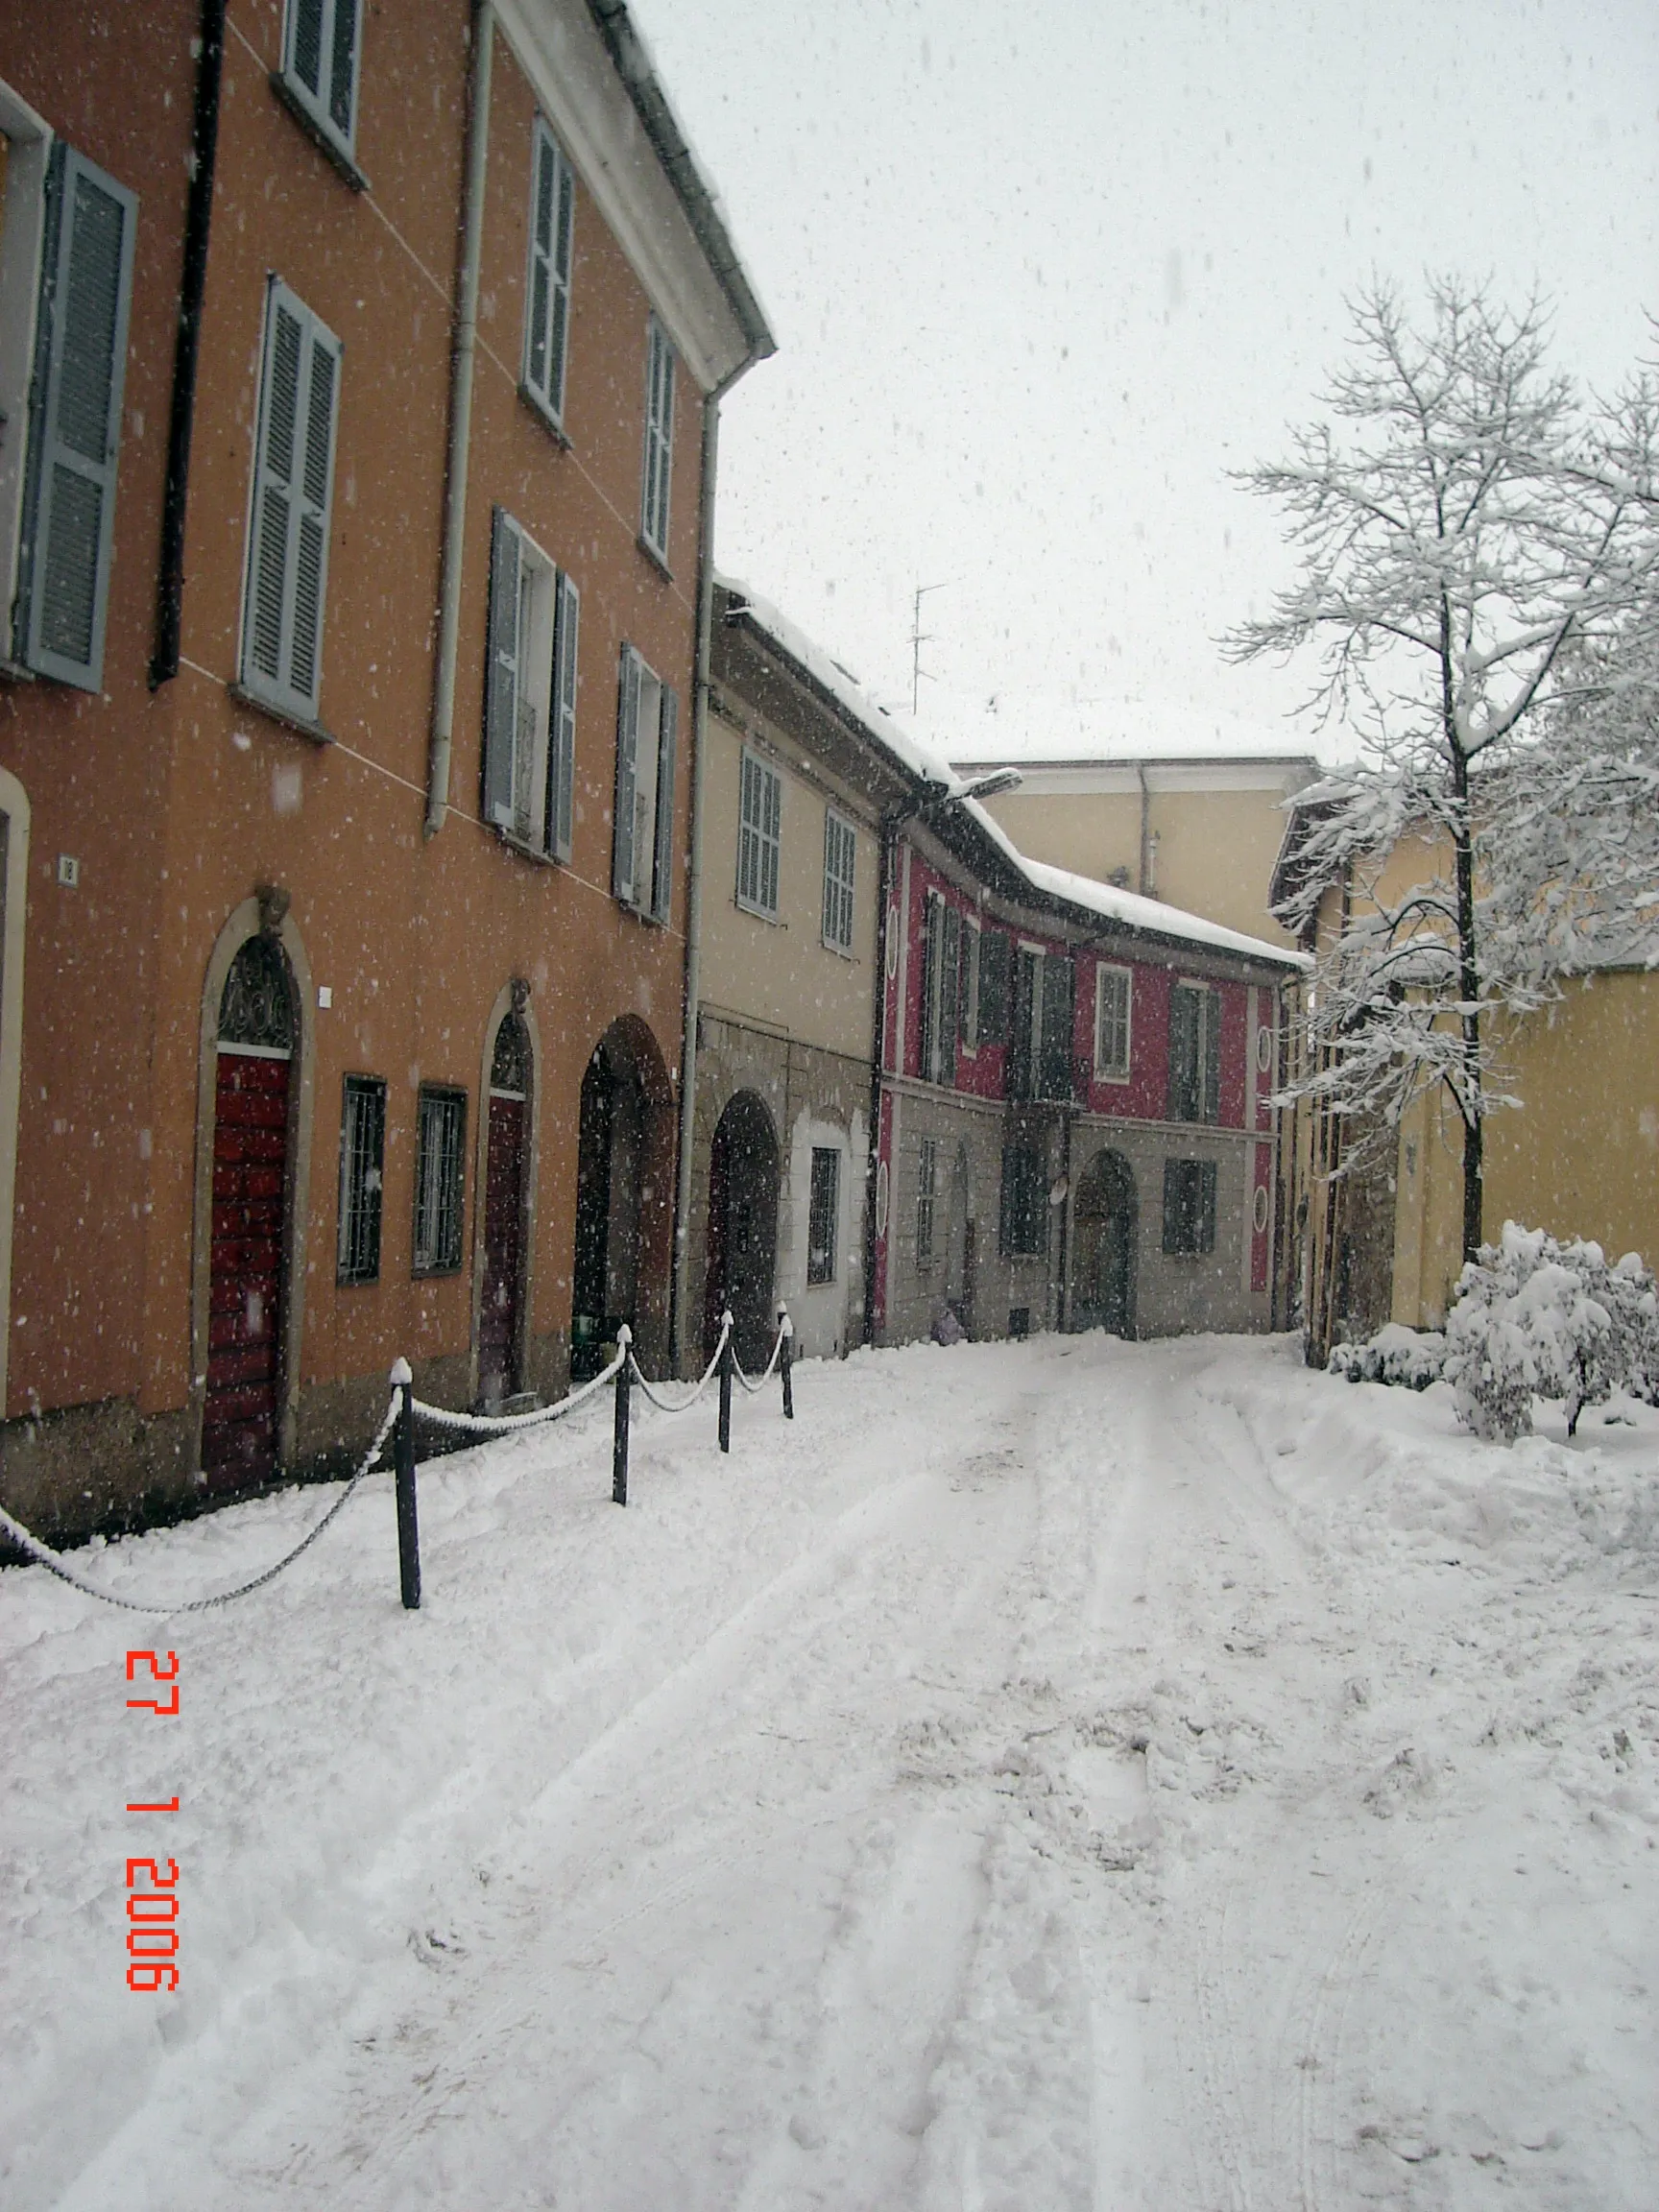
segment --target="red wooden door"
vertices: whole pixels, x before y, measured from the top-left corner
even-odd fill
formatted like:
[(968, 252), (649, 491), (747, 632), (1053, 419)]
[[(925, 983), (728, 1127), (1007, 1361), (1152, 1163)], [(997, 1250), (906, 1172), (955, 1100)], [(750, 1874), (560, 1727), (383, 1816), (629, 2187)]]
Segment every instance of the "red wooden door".
[(221, 1046), (218, 1050), (213, 1158), (208, 1357), (201, 1463), (210, 1490), (232, 1490), (267, 1480), (276, 1473), (290, 1064), (287, 1054)]
[(495, 1403), (518, 1390), (519, 1301), (521, 1266), (524, 1098), (493, 1092), (490, 1098), (485, 1206), (485, 1245), (479, 1336), (479, 1387), (482, 1400)]

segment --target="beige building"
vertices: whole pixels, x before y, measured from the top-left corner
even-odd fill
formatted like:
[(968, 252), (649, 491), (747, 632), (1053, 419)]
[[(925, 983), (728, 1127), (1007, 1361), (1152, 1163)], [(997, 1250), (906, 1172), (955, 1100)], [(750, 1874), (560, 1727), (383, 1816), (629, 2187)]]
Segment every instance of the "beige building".
[(1320, 764), (1312, 755), (1284, 747), (1201, 756), (1170, 753), (1107, 757), (1042, 757), (1017, 751), (953, 758), (959, 773), (974, 777), (1009, 764), (1020, 768), (1021, 787), (986, 801), (990, 810), (1023, 854), (1096, 880), (1115, 884), (1279, 946), (1293, 943), (1268, 910), (1268, 887), (1286, 830), (1285, 802), (1320, 776)]

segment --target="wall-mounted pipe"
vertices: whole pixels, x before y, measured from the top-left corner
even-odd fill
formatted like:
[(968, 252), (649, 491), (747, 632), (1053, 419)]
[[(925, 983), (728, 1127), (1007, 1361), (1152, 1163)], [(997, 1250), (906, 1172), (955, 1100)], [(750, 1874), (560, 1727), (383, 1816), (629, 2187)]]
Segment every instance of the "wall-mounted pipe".
[(152, 691), (176, 676), (180, 665), (184, 547), (195, 397), (207, 265), (218, 132), (227, 0), (203, 0), (191, 145), (191, 173), (187, 196), (159, 554), (155, 648), (148, 675)]
[(443, 827), (448, 805), (460, 605), (463, 578), (470, 423), (489, 142), (491, 90), (495, 12), (493, 0), (478, 0), (472, 25), (472, 55), (461, 260), (454, 324), (439, 616), (438, 651), (430, 741), (425, 835), (434, 836)]

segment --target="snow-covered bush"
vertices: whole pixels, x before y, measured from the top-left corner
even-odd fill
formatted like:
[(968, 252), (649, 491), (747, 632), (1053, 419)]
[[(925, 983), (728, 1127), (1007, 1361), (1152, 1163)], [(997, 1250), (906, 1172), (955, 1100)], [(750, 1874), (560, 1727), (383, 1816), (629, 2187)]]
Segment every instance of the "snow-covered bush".
[(1334, 1345), (1328, 1358), (1328, 1371), (1344, 1377), (1351, 1382), (1375, 1382), (1422, 1391), (1441, 1377), (1447, 1340), (1440, 1333), (1415, 1331), (1390, 1322), (1365, 1342)]
[(1528, 1231), (1509, 1222), (1497, 1246), (1486, 1246), (1462, 1270), (1446, 1334), (1445, 1376), (1455, 1387), (1457, 1415), (1478, 1436), (1509, 1443), (1530, 1432), (1532, 1397), (1563, 1400), (1572, 1435), (1583, 1406), (1604, 1402), (1616, 1387), (1651, 1400), (1659, 1393), (1659, 1305), (1653, 1277), (1634, 1253), (1609, 1267), (1599, 1244), (1582, 1240), (1561, 1243), (1542, 1231)]

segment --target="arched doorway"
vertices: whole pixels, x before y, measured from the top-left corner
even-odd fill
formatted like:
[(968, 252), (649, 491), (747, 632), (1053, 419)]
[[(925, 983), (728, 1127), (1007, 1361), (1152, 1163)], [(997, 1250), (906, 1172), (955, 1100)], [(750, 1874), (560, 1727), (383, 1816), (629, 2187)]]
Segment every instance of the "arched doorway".
[(1134, 1335), (1136, 1251), (1138, 1202), (1133, 1173), (1124, 1156), (1108, 1149), (1094, 1156), (1078, 1183), (1074, 1206), (1071, 1325), (1076, 1330), (1099, 1328), (1127, 1338)]
[(486, 1146), (483, 1247), (478, 1328), (480, 1402), (495, 1407), (523, 1389), (523, 1310), (525, 1281), (526, 1175), (532, 1095), (533, 1054), (527, 1025), (516, 1011), (508, 1011), (497, 1025), (490, 1071)]
[(703, 1336), (705, 1360), (713, 1355), (722, 1310), (732, 1307), (737, 1358), (750, 1370), (764, 1365), (773, 1344), (773, 1292), (780, 1174), (780, 1147), (767, 1108), (753, 1091), (739, 1091), (727, 1104), (716, 1126), (710, 1151), (707, 1255)]
[(208, 1489), (227, 1492), (269, 1480), (278, 1466), (283, 1363), (284, 1267), (291, 1191), (290, 1138), (299, 1008), (292, 971), (276, 937), (263, 932), (247, 938), (231, 963), (219, 1006), (214, 1090), (207, 1352), (201, 1451), (201, 1467)]
[(974, 1215), (970, 1164), (967, 1146), (959, 1142), (950, 1170), (946, 1250), (945, 1302), (970, 1338), (974, 1333), (974, 1284), (976, 1253), (976, 1223)]
[(672, 1097), (661, 1054), (649, 1030), (637, 1017), (623, 1017), (610, 1026), (589, 1060), (581, 1087), (572, 1314), (571, 1375), (577, 1382), (599, 1370), (601, 1345), (613, 1341), (621, 1321), (632, 1327), (642, 1361), (661, 1361), (665, 1350), (668, 1252), (672, 1230)]

